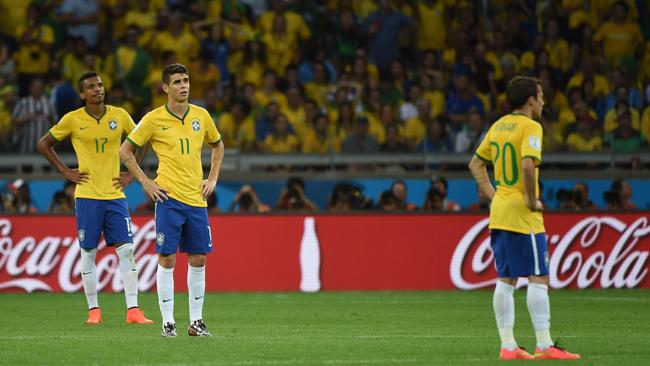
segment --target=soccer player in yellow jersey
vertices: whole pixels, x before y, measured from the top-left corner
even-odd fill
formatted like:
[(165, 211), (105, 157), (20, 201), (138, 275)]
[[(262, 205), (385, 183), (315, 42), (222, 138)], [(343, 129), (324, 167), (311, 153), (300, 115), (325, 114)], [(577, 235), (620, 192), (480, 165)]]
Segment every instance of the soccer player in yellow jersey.
[[(131, 181), (131, 174), (120, 172), (119, 150), (123, 136), (131, 132), (136, 127), (130, 116), (124, 109), (104, 104), (105, 93), (102, 79), (94, 72), (87, 72), (80, 77), (79, 82), (80, 98), (85, 101), (86, 106), (68, 113), (39, 140), (38, 147), (39, 152), (70, 181), (75, 182), (75, 209), (78, 231), (78, 241), (81, 248), (81, 269), (82, 281), (89, 308), (88, 324), (100, 324), (101, 316), (97, 296), (97, 274), (95, 262), (100, 236), (103, 231), (107, 246), (114, 246), (119, 259), (119, 271), (123, 283), (127, 306), (126, 323), (153, 323), (138, 309), (138, 274), (134, 256), (129, 213), (123, 190)], [(78, 159), (78, 169), (71, 169), (64, 164), (54, 150), (52, 146), (69, 136)], [(142, 148), (138, 153), (139, 160), (145, 155)]]
[[(147, 195), (155, 202), (156, 248), (159, 255), (159, 264), (157, 274), (157, 288), (159, 304), (163, 320), (162, 337), (175, 337), (177, 333), (173, 314), (174, 302), (174, 285), (173, 272), (176, 262), (177, 250), (187, 253), (189, 266), (187, 279), (189, 296), (190, 322), (187, 333), (191, 336), (210, 336), (202, 317), (205, 289), (205, 276), (206, 254), (212, 252), (212, 240), (210, 227), (208, 222), (206, 198), (214, 191), (224, 153), (224, 147), (219, 133), (208, 111), (203, 108), (188, 103), (190, 88), (189, 71), (183, 64), (169, 64), (162, 71), (162, 87), (168, 98), (167, 104), (153, 110), (144, 116), (122, 145), (120, 155), (127, 168), (142, 185)], [(148, 141), (160, 160), (155, 181), (146, 176), (137, 163), (133, 153), (136, 147), (144, 146)], [(207, 180), (203, 179), (201, 152), (204, 143), (210, 144), (212, 148), (210, 171)]]
[[(548, 252), (538, 185), (538, 167), (541, 162), (542, 144), (542, 126), (532, 118), (541, 118), (544, 100), (541, 84), (536, 78), (514, 77), (507, 85), (506, 96), (510, 106), (514, 108), (511, 114), (502, 117), (492, 125), (469, 164), (469, 168), (480, 188), (491, 200), (490, 213), (491, 245), (494, 255), (498, 276), (493, 298), (493, 307), (501, 340), (500, 358), (505, 360), (514, 359), (576, 359), (580, 357), (556, 346), (550, 337), (550, 308), (548, 294)], [(534, 356), (517, 346), (513, 333), (515, 316), (513, 295), (518, 277), (527, 277), (529, 281), (527, 293), (527, 305), (536, 335), (537, 343)], [(489, 179), (485, 163), (493, 163), (496, 192)]]

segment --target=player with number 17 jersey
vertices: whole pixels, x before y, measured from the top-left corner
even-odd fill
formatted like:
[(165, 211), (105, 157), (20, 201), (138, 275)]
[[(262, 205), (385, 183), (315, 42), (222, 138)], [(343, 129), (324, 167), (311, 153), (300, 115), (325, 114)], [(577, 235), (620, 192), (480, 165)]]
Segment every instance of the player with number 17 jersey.
[[(524, 115), (513, 113), (504, 116), (495, 122), (488, 131), (484, 139), (476, 151), (476, 156), (493, 165), (496, 190), (490, 209), (489, 228), (509, 231), (524, 234), (539, 234), (545, 232), (543, 217), (541, 211), (532, 211), (526, 206), (525, 191), (522, 174), (519, 170), (522, 159), (529, 157), (536, 163), (535, 182), (537, 182), (539, 174), (539, 167), (542, 157), (542, 125)], [(536, 195), (539, 196), (539, 187), (536, 183)]]

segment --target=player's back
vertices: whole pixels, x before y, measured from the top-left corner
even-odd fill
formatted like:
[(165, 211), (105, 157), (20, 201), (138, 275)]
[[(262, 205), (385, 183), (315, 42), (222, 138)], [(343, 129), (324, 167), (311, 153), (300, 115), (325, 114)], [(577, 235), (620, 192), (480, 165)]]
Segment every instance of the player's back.
[[(540, 124), (524, 115), (518, 114), (508, 114), (497, 121), (492, 125), (477, 152), (478, 157), (493, 164), (496, 193), (491, 205), (490, 220), (490, 228), (526, 233), (533, 231), (537, 233), (544, 231), (542, 215), (538, 212), (532, 212), (526, 205), (523, 177), (522, 162), (524, 158), (532, 158), (537, 166), (541, 161), (542, 128)], [(535, 182), (537, 182), (538, 168), (535, 168)], [(537, 183), (534, 191), (539, 194)]]

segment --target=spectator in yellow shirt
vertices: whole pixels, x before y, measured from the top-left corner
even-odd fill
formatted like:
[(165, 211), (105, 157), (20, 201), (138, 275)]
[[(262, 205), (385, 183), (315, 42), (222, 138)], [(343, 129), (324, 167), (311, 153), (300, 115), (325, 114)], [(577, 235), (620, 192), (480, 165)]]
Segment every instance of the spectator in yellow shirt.
[(567, 41), (559, 36), (559, 28), (557, 20), (553, 19), (548, 22), (546, 31), (547, 35), (547, 39), (545, 47), (549, 54), (550, 58), (550, 65), (555, 68), (559, 69), (563, 72), (567, 72), (570, 66), (569, 61), (569, 47)]
[(295, 62), (297, 45), (296, 39), (294, 35), (288, 33), (286, 22), (284, 17), (275, 17), (274, 19), (272, 31), (264, 34), (262, 38), (267, 50), (267, 66), (275, 71), (280, 76), (284, 76), (286, 67), (291, 63)]
[(273, 131), (265, 139), (262, 144), (262, 152), (279, 153), (293, 153), (298, 151), (299, 147), (299, 143), (295, 135), (288, 131), (289, 124), (287, 118), (281, 113), (276, 116), (273, 126)]
[(262, 84), (262, 76), (266, 66), (266, 54), (264, 44), (258, 41), (249, 41), (245, 43), (243, 59), (241, 63), (234, 68), (233, 69), (229, 63), (229, 68), (232, 70), (236, 70), (237, 80), (238, 85), (242, 85), (246, 83), (251, 83), (258, 87)]
[(16, 70), (18, 73), (18, 82), (19, 92), (21, 96), (27, 95), (29, 90), (29, 85), (32, 78), (38, 76), (43, 76), (49, 71), (50, 63), (50, 58), (49, 54), (51, 46), (54, 41), (54, 36), (51, 26), (42, 23), (42, 15), (36, 4), (30, 4), (27, 8), (27, 24), (17, 27), (15, 35), (18, 42), (18, 50), (14, 57), (16, 61)]
[(151, 48), (156, 54), (161, 54), (165, 51), (174, 51), (180, 64), (189, 65), (198, 57), (199, 47), (199, 43), (195, 36), (190, 32), (189, 27), (185, 24), (181, 14), (173, 13), (169, 15), (166, 29), (162, 32), (155, 35), (151, 44)]
[(264, 34), (272, 32), (275, 17), (284, 17), (287, 27), (287, 32), (292, 38), (304, 40), (311, 38), (311, 33), (308, 27), (300, 15), (291, 11), (287, 10), (286, 1), (282, 0), (272, 0), (272, 9), (265, 12), (258, 18), (257, 27), (260, 32)]
[(341, 141), (337, 135), (329, 128), (329, 121), (327, 115), (323, 114), (319, 114), (314, 118), (313, 127), (307, 133), (303, 141), (302, 148), (302, 153), (319, 154), (336, 153), (340, 152), (341, 146)]
[(287, 100), (286, 96), (282, 92), (278, 90), (277, 85), (277, 75), (274, 71), (270, 70), (266, 70), (263, 75), (263, 79), (261, 87), (255, 94), (255, 103), (260, 106), (265, 106), (269, 103), (273, 101), (277, 103), (281, 109), (285, 109), (287, 106)]
[(603, 53), (606, 59), (610, 64), (619, 65), (624, 57), (633, 58), (637, 49), (643, 43), (643, 37), (638, 23), (628, 20), (629, 6), (623, 1), (618, 1), (612, 5), (612, 14), (610, 20), (601, 25), (594, 36), (595, 41), (602, 42)]
[(208, 88), (212, 88), (218, 85), (221, 79), (221, 75), (218, 67), (212, 62), (212, 54), (206, 49), (201, 49), (199, 58), (191, 64), (190, 72), (201, 77), (192, 78), (191, 90), (192, 100), (201, 101), (205, 92)]
[(245, 103), (238, 101), (231, 105), (229, 112), (221, 115), (217, 126), (221, 134), (226, 147), (231, 148), (237, 148), (243, 152), (254, 150), (256, 140), (255, 125), (254, 121), (249, 115), (249, 111), (250, 107)]

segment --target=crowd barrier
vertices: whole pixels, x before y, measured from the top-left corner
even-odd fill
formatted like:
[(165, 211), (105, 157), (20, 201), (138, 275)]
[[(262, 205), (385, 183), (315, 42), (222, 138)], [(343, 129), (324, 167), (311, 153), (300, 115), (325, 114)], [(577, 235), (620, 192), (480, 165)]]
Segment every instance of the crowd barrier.
[[(210, 291), (302, 291), (478, 289), (493, 287), (496, 277), (485, 215), (459, 214), (425, 214), (365, 215), (324, 214), (311, 216), (297, 215), (219, 215), (210, 217), (214, 252), (208, 256), (206, 289)], [(650, 288), (648, 256), (650, 252), (650, 226), (647, 212), (638, 213), (545, 214), (549, 246), (550, 283), (552, 288)], [(0, 216), (0, 292), (30, 292), (34, 291), (73, 292), (81, 290), (80, 259), (75, 220), (73, 216)], [(156, 236), (153, 219), (149, 216), (133, 216), (132, 224), (141, 291), (155, 291), (157, 259), (155, 252)], [(100, 290), (121, 291), (116, 252), (101, 243), (97, 261)], [(178, 291), (186, 291), (186, 260), (180, 254), (175, 272), (175, 286)]]

